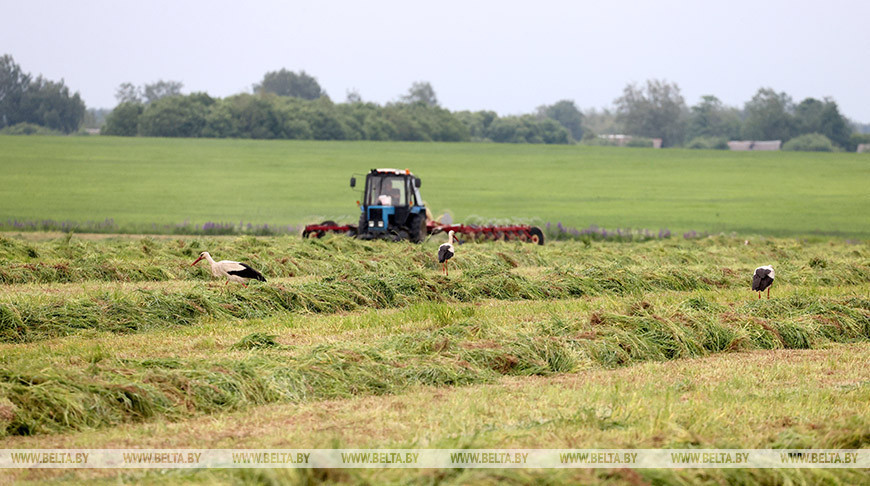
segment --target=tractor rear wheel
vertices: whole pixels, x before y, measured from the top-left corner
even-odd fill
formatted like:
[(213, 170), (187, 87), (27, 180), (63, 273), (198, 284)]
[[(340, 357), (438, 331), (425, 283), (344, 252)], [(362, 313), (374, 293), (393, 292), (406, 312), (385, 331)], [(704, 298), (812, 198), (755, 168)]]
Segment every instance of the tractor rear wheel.
[(530, 242), (535, 243), (539, 245), (544, 245), (544, 235), (541, 229), (537, 227), (530, 227), (529, 230), (530, 237), (529, 240)]

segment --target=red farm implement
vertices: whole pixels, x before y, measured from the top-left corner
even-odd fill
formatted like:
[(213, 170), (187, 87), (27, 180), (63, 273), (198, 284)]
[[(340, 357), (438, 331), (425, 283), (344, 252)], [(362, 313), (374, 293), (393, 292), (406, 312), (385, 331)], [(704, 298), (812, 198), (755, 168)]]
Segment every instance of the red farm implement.
[[(422, 200), (419, 191), (422, 181), (408, 170), (384, 169), (372, 169), (366, 176), (362, 197), (358, 204), (361, 211), (358, 225), (348, 224), (338, 224), (332, 221), (325, 221), (319, 224), (307, 225), (301, 235), (306, 238), (318, 238), (328, 233), (339, 233), (363, 239), (388, 239), (396, 241), (407, 240), (418, 243), (424, 241), (430, 235), (451, 230), (471, 241), (517, 240), (543, 245), (544, 236), (540, 228), (524, 225), (447, 225), (434, 220)], [(349, 184), (352, 188), (356, 186), (356, 178), (352, 177)]]

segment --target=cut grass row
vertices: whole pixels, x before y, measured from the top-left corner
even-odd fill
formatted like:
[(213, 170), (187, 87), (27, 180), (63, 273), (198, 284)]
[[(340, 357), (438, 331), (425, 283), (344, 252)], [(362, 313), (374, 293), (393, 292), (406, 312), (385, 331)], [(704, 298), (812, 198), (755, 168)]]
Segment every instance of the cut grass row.
[(428, 316), (425, 327), (405, 329), (359, 342), (350, 339), (307, 345), (282, 344), (284, 337), (254, 332), (208, 357), (132, 358), (98, 346), (79, 350), (76, 362), (59, 360), (40, 346), (6, 356), (0, 363), (0, 408), (5, 407), (3, 430), (11, 435), (61, 432), (159, 418), (179, 419), (195, 415), (229, 411), (266, 403), (306, 401), (401, 393), (414, 386), (457, 386), (492, 382), (502, 376), (548, 375), (601, 367), (614, 368), (641, 362), (693, 358), (714, 353), (763, 349), (813, 349), (837, 342), (870, 342), (870, 300), (852, 296), (852, 291), (866, 295), (866, 285), (837, 297), (821, 297), (795, 292), (776, 299), (724, 305), (701, 296), (688, 294), (682, 301), (669, 303), (651, 294), (648, 301), (627, 295), (616, 308), (581, 314), (555, 314), (520, 325), (509, 319), (492, 320), (478, 315), (480, 307), (433, 304), (417, 309)]
[[(367, 308), (395, 308), (423, 302), (473, 302), (486, 299), (517, 300), (559, 299), (601, 295), (641, 295), (646, 292), (706, 290), (745, 287), (745, 282), (738, 286), (734, 278), (721, 274), (714, 280), (700, 276), (696, 272), (677, 267), (661, 267), (654, 269), (627, 268), (616, 264), (605, 268), (563, 269), (544, 269), (539, 274), (526, 276), (503, 264), (468, 270), (448, 278), (433, 272), (419, 271), (399, 272), (387, 275), (367, 273), (351, 276), (328, 277), (294, 284), (269, 283), (250, 287), (229, 289), (204, 285), (178, 289), (92, 290), (72, 295), (17, 294), (0, 300), (0, 342), (30, 342), (75, 334), (84, 330), (108, 331), (120, 333), (139, 332), (171, 326), (188, 326), (203, 318), (231, 318), (242, 319), (263, 318), (301, 312), (330, 313)], [(837, 285), (853, 285), (848, 276)]]
[[(125, 282), (210, 279), (207, 265), (190, 266), (201, 251), (210, 251), (215, 258), (247, 261), (269, 278), (405, 272), (412, 269), (439, 269), (434, 253), (444, 236), (435, 236), (425, 245), (357, 240), (341, 236), (328, 237), (321, 240), (303, 240), (297, 237), (178, 238), (174, 239), (128, 238), (89, 240), (70, 235), (46, 241), (36, 241), (6, 234), (0, 237), (0, 284), (70, 283), (86, 281)], [(679, 267), (698, 271), (699, 277), (720, 279), (723, 272), (743, 272), (725, 276), (732, 282), (751, 279), (751, 270), (764, 263), (775, 263), (778, 276), (783, 282), (813, 284), (861, 283), (870, 279), (870, 241), (859, 242), (754, 238), (747, 239), (720, 236), (688, 241), (676, 238), (637, 244), (556, 242), (543, 247), (518, 243), (488, 243), (460, 245), (458, 254), (452, 263), (456, 268), (470, 270), (491, 266), (606, 267), (616, 264), (626, 267)]]
[[(8, 448), (427, 448), (751, 448), (866, 448), (870, 443), (870, 422), (865, 409), (870, 396), (870, 370), (866, 366), (867, 344), (832, 345), (819, 350), (780, 350), (722, 354), (695, 359), (643, 363), (614, 370), (593, 369), (548, 377), (506, 377), (489, 384), (460, 387), (411, 387), (401, 395), (367, 396), (325, 401), (266, 405), (175, 422), (155, 421), (53, 436), (9, 437), (1, 442)], [(157, 484), (309, 484), (322, 482), (364, 484), (562, 484), (570, 483), (649, 484), (860, 484), (866, 481), (866, 470), (784, 469), (582, 470), (490, 470), (457, 468), (448, 470), (391, 470), (387, 469), (142, 471), (124, 470), (8, 470), (0, 472), (8, 480), (37, 481)]]
[[(7, 363), (18, 359), (27, 360), (39, 358), (44, 362), (50, 357), (52, 367), (82, 362), (82, 356), (98, 353), (107, 357), (150, 358), (171, 357), (189, 359), (212, 358), (216, 356), (243, 357), (244, 353), (235, 345), (250, 335), (275, 336), (274, 340), (281, 346), (308, 346), (346, 342), (365, 343), (402, 333), (424, 331), (460, 316), (472, 316), (490, 326), (509, 326), (513, 332), (534, 332), (542, 319), (552, 318), (592, 320), (592, 315), (633, 314), (640, 308), (654, 306), (658, 314), (675, 314), (687, 305), (688, 299), (704, 299), (712, 309), (730, 309), (755, 300), (742, 289), (683, 292), (659, 292), (637, 296), (605, 295), (572, 299), (509, 301), (488, 300), (467, 304), (426, 302), (393, 309), (371, 309), (330, 314), (294, 313), (263, 319), (203, 319), (190, 326), (168, 326), (139, 333), (119, 333), (84, 330), (68, 337), (25, 343), (0, 343), (0, 353)], [(811, 292), (790, 286), (780, 286), (774, 300), (798, 294), (804, 298), (825, 299), (831, 301), (849, 299), (868, 294), (868, 286), (859, 286), (815, 289)]]
[[(88, 285), (65, 287), (62, 292), (42, 291), (31, 282), (44, 280), (43, 270), (53, 265), (25, 262), (0, 265), (0, 273), (5, 272), (7, 280), (32, 283), (5, 285), (0, 294), (0, 342), (31, 342), (90, 330), (126, 333), (192, 324), (202, 318), (262, 318), (302, 312), (331, 313), (358, 309), (402, 307), (419, 302), (472, 302), (484, 299), (525, 300), (555, 299), (602, 295), (638, 295), (648, 292), (747, 288), (752, 269), (760, 263), (773, 263), (777, 269), (777, 286), (818, 287), (863, 285), (870, 282), (867, 245), (803, 243), (787, 240), (768, 240), (746, 246), (742, 241), (725, 238), (711, 238), (700, 241), (662, 241), (639, 244), (598, 243), (587, 246), (575, 243), (564, 243), (541, 248), (533, 245), (494, 243), (462, 246), (454, 265), (460, 269), (449, 278), (438, 274), (433, 256), (435, 243), (421, 245), (363, 242), (337, 237), (319, 241), (278, 238), (250, 238), (224, 239), (208, 242), (229, 253), (247, 254), (269, 277), (280, 276), (263, 285), (215, 290), (212, 286), (196, 284), (212, 278), (204, 266), (192, 269), (181, 256), (187, 251), (195, 255), (203, 244), (199, 240), (86, 242), (63, 239), (45, 243), (37, 252), (71, 252), (60, 265), (71, 279)], [(143, 265), (187, 274), (188, 280), (167, 282), (165, 287), (126, 285)], [(7, 238), (0, 244), (19, 261), (31, 243)], [(113, 269), (86, 261), (112, 255)], [(111, 273), (113, 279), (103, 285), (86, 280), (96, 270), (97, 281)], [(304, 275), (290, 281), (280, 275)], [(48, 281), (66, 280), (54, 274)]]

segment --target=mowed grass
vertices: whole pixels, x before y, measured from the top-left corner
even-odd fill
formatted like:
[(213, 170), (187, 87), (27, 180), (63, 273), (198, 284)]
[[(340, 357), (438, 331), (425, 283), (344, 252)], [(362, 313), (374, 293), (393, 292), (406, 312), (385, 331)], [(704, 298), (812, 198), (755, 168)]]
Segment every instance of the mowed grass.
[[(459, 245), (451, 276), (443, 277), (433, 256), (439, 241), (424, 244), (367, 242), (336, 236), (313, 241), (290, 237), (256, 238), (110, 238), (92, 241), (69, 236), (47, 241), (9, 237), (1, 238), (0, 333), (7, 395), (18, 410), (6, 425), (6, 434), (24, 435), (112, 425), (157, 417), (179, 417), (277, 401), (313, 400), (359, 394), (401, 393), (409, 384), (446, 385), (484, 383), (504, 375), (550, 374), (751, 349), (814, 348), (836, 342), (864, 342), (870, 334), (868, 249), (866, 243), (780, 239), (712, 237), (693, 241), (678, 239), (640, 243), (557, 243), (543, 247), (513, 242)], [(188, 265), (202, 249), (248, 261), (266, 274), (270, 281), (245, 288), (215, 282), (204, 267)], [(757, 300), (747, 287), (751, 272), (760, 263), (771, 263), (779, 270), (773, 300)], [(170, 398), (175, 388), (192, 382), (210, 382), (183, 407)], [(503, 311), (498, 303), (515, 303)]]
[[(870, 439), (870, 425), (866, 411), (870, 393), (870, 370), (866, 365), (867, 345), (833, 345), (819, 350), (781, 350), (723, 354), (697, 359), (647, 363), (615, 370), (593, 369), (547, 377), (510, 377), (488, 384), (463, 387), (414, 387), (401, 394), (253, 407), (241, 412), (223, 413), (181, 422), (155, 422), (63, 435), (11, 438), (0, 443), (9, 448), (435, 448), (447, 449), (470, 448), (866, 448)], [(44, 470), (5, 470), (1, 475), (26, 484), (52, 480), (59, 483), (96, 482), (100, 484), (134, 483), (229, 484), (562, 484), (566, 483), (647, 484), (859, 484), (866, 480), (866, 470), (765, 469), (599, 470), (456, 470), (208, 470), (204, 471)]]
[(778, 235), (828, 234), (855, 237), (870, 236), (870, 157), (863, 154), (753, 153), (681, 150), (625, 149), (604, 147), (479, 144), (161, 139), (98, 137), (30, 137), (0, 136), (0, 167), (5, 179), (0, 191), (0, 222), (53, 220), (79, 222), (113, 220), (122, 231), (165, 231), (164, 224), (215, 222), (296, 225), (329, 219), (356, 223), (359, 194), (348, 187), (349, 176), (377, 167), (409, 168), (423, 179), (422, 195), (436, 215), (450, 211), (456, 221), (482, 221), (557, 222), (576, 227), (634, 228)]
[[(442, 275), (434, 257), (443, 234), (423, 244), (360, 241), (340, 236), (311, 239), (292, 237), (55, 237), (0, 235), (0, 448), (103, 447), (395, 447), (650, 448), (661, 447), (760, 448), (867, 448), (870, 444), (868, 355), (870, 348), (870, 246), (867, 241), (715, 236), (692, 240), (676, 238), (639, 243), (558, 241), (543, 247), (511, 241), (458, 245), (449, 277)], [(2, 471), (0, 480), (215, 483), (403, 483), (420, 484), (608, 482), (813, 483), (856, 484), (863, 471), (764, 470), (676, 471), (488, 471), (459, 469), (444, 471), (73, 471)], [(265, 272), (268, 282), (226, 287), (193, 261), (205, 249), (218, 258), (240, 259)], [(759, 300), (748, 287), (753, 268), (770, 263), (778, 270), (771, 298)]]

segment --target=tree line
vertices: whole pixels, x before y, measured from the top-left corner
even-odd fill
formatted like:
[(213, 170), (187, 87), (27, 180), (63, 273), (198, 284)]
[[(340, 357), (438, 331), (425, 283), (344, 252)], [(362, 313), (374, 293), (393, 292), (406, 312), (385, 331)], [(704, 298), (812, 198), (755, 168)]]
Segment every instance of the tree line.
[(779, 140), (785, 143), (784, 148), (794, 147), (801, 149), (831, 150), (835, 148), (854, 151), (857, 143), (866, 143), (870, 138), (867, 134), (855, 133), (850, 121), (840, 113), (837, 103), (829, 98), (821, 99), (807, 98), (796, 104), (787, 93), (761, 87), (742, 109), (726, 106), (716, 97), (711, 95), (703, 96), (697, 105), (688, 108), (677, 84), (658, 80), (649, 80), (642, 87), (634, 84), (626, 86), (621, 97), (615, 100), (616, 110), (614, 116), (616, 124), (621, 123), (625, 133), (648, 137), (661, 138), (664, 146), (687, 146), (691, 148), (726, 148), (729, 140)]
[(688, 107), (677, 84), (661, 80), (648, 80), (644, 85), (628, 84), (614, 103), (614, 109), (580, 111), (570, 99), (539, 107), (533, 114), (500, 117), (495, 111), (450, 111), (440, 106), (434, 88), (427, 82), (415, 82), (397, 101), (382, 105), (364, 101), (358, 92), (348, 92), (345, 102), (334, 103), (315, 78), (304, 71), (294, 72), (283, 69), (266, 73), (251, 91), (218, 99), (205, 93), (184, 94), (182, 82), (163, 80), (139, 86), (123, 82), (116, 91), (117, 106), (108, 113), (104, 110), (86, 110), (78, 94), (70, 94), (63, 81), (55, 82), (24, 73), (8, 54), (0, 59), (0, 133), (28, 133), (40, 127), (65, 133), (75, 132), (84, 124), (101, 127), (103, 135), (134, 136), (339, 140), (432, 141), (568, 144), (609, 144), (608, 140), (598, 135), (623, 134), (632, 136), (634, 146), (652, 145), (651, 139), (661, 139), (664, 147), (726, 148), (729, 140), (781, 140), (787, 148), (819, 150), (854, 150), (858, 143), (870, 143), (870, 134), (853, 133), (856, 126), (843, 116), (834, 100), (807, 98), (796, 104), (789, 95), (763, 87), (741, 108), (727, 106), (713, 95), (703, 96), (697, 104)]
[[(303, 72), (297, 73), (282, 71), (267, 73), (261, 82), (254, 85), (254, 94), (244, 93), (218, 99), (204, 93), (180, 94), (180, 83), (161, 82), (175, 89), (154, 89), (149, 84), (136, 89), (128, 83), (121, 86), (116, 94), (120, 104), (108, 116), (102, 133), (107, 135), (279, 139), (406, 141), (484, 141), (523, 143), (569, 143), (573, 141), (572, 134), (563, 124), (548, 116), (534, 116), (498, 117), (495, 112), (452, 112), (440, 106), (431, 83), (415, 82), (397, 102), (382, 105), (363, 101), (357, 92), (350, 92), (345, 103), (334, 103), (324, 92), (314, 78)], [(580, 111), (570, 103), (574, 116), (574, 126), (566, 117), (564, 121), (575, 129), (579, 140)], [(147, 96), (148, 93), (162, 93), (161, 97)]]
[(34, 78), (29, 73), (25, 73), (14, 61), (10, 55), (0, 56), (0, 129), (17, 125), (30, 125), (64, 133), (71, 133), (79, 129), (85, 114), (85, 105), (78, 93), (71, 94), (63, 80), (56, 82), (45, 79), (41, 76)]

